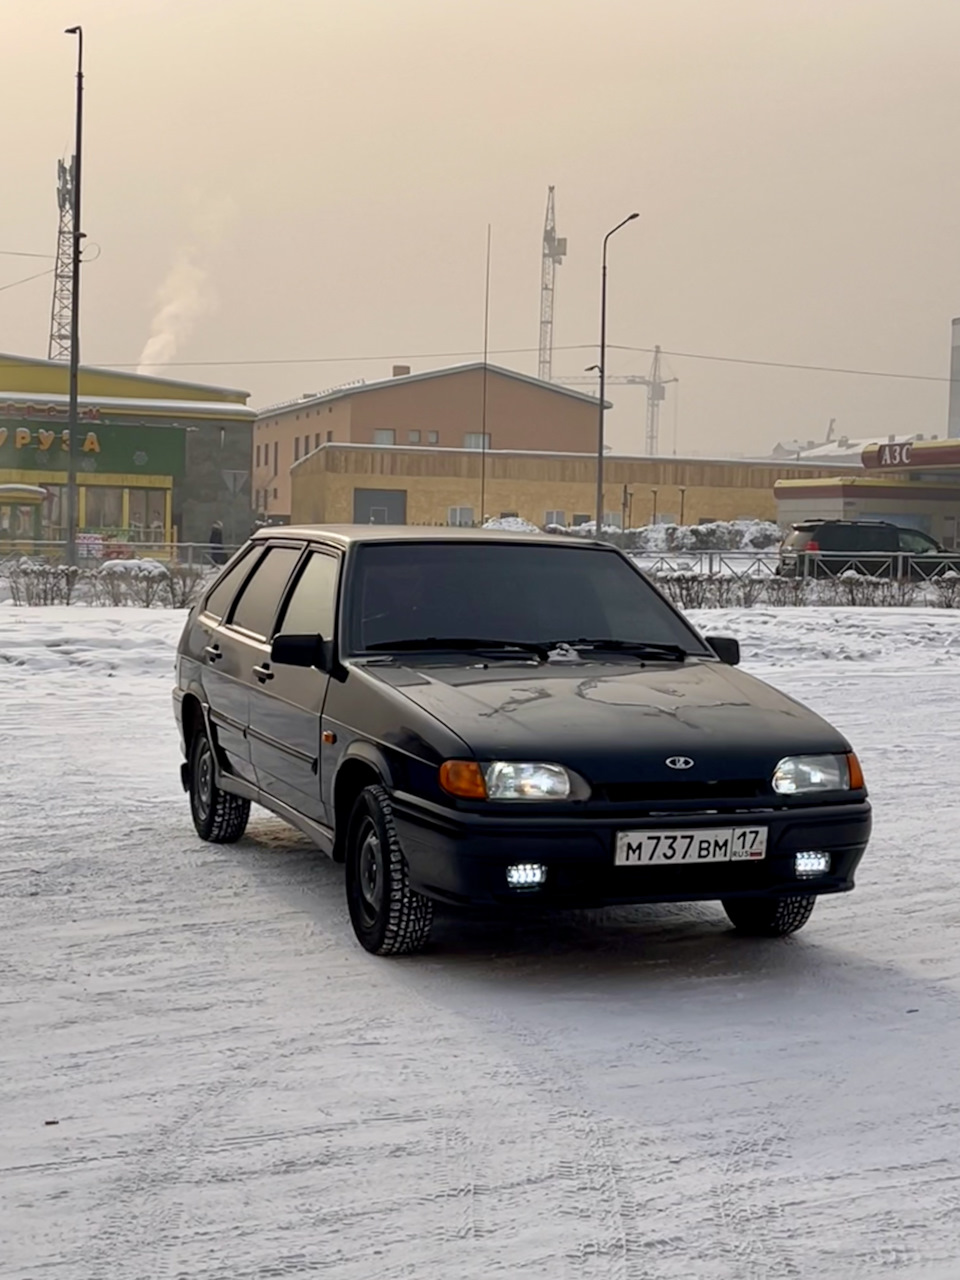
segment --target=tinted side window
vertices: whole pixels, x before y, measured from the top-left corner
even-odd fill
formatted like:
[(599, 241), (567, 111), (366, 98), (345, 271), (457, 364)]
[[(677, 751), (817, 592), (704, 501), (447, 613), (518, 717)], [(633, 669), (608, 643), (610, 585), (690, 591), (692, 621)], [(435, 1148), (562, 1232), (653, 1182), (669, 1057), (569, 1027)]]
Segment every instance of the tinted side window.
[(274, 620), (288, 582), (301, 553), (297, 548), (273, 547), (268, 550), (244, 588), (230, 618), (230, 625), (240, 628), (260, 637), (267, 638), (272, 637)]
[(854, 533), (848, 529), (844, 531), (840, 526), (825, 524), (815, 531), (811, 533), (810, 537), (817, 542), (822, 551), (842, 551), (859, 550), (861, 546)]
[(895, 529), (884, 527), (877, 528), (866, 528), (859, 530), (858, 547), (871, 551), (875, 550), (885, 552), (898, 550), (898, 535)]
[(911, 530), (901, 530), (899, 535), (900, 543), (900, 549), (905, 552), (920, 553), (937, 553), (938, 547), (934, 540), (919, 531)]
[(297, 581), (288, 603), (279, 630), (288, 635), (320, 635), (323, 640), (332, 640), (335, 626), (336, 597), (339, 563), (335, 556), (323, 553), (315, 553), (310, 555)]
[(221, 620), (228, 613), (231, 602), (242, 582), (249, 573), (256, 557), (248, 551), (238, 562), (219, 578), (206, 600), (204, 611)]

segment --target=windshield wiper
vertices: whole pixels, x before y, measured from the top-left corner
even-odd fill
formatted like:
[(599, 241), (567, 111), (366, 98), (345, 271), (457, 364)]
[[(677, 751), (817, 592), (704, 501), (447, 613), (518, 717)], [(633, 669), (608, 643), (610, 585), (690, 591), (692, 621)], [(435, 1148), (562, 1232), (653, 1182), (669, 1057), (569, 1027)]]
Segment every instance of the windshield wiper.
[(426, 637), (377, 642), (366, 646), (368, 652), (426, 652), (430, 651), (467, 652), (486, 652), (503, 653), (506, 657), (512, 652), (532, 655), (545, 662), (549, 656), (549, 646), (521, 641), (462, 637)]
[(688, 651), (678, 645), (626, 640), (582, 637), (581, 638), (552, 641), (545, 647), (552, 650), (562, 645), (575, 650), (586, 649), (605, 652), (616, 652), (669, 661), (682, 661), (685, 657), (690, 656)]

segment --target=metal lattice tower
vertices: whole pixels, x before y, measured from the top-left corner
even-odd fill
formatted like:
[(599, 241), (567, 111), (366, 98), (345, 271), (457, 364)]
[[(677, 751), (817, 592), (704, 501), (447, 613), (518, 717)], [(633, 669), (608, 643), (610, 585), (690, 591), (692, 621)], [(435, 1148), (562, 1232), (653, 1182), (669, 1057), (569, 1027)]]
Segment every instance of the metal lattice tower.
[(68, 163), (62, 160), (58, 161), (58, 190), (59, 222), (48, 358), (54, 360), (69, 361), (71, 344), (71, 321), (73, 288), (72, 261), (74, 230), (74, 194), (75, 158)]
[(645, 453), (649, 456), (657, 456), (659, 449), (659, 417), (660, 407), (665, 398), (667, 382), (676, 382), (675, 378), (661, 379), (660, 364), (661, 348), (655, 345), (653, 360), (649, 376), (645, 381), (647, 388), (647, 405), (645, 439)]
[(567, 251), (567, 242), (565, 238), (558, 238), (556, 234), (555, 219), (554, 186), (549, 186), (543, 238), (538, 377), (544, 381), (552, 381), (553, 320), (556, 267), (562, 263)]

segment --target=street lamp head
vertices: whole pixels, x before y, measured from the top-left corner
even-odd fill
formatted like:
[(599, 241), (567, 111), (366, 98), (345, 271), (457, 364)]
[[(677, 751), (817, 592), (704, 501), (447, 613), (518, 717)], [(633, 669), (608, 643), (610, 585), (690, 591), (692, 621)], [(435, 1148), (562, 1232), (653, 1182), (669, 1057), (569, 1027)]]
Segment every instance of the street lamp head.
[(639, 218), (639, 212), (632, 212), (626, 220), (629, 221)]
[(82, 29), (79, 25), (69, 28), (65, 29), (65, 34), (74, 34), (78, 35), (82, 34)]

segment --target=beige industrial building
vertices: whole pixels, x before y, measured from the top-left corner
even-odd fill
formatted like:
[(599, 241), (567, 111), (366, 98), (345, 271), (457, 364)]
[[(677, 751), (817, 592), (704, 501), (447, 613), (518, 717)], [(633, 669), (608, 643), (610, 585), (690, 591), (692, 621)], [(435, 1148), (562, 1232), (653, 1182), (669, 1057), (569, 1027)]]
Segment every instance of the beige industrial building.
[(404, 448), (479, 451), (483, 449), (564, 454), (590, 454), (596, 448), (598, 400), (593, 396), (489, 364), (474, 363), (422, 373), (411, 373), (407, 366), (395, 366), (390, 379), (343, 387), (266, 409), (258, 414), (253, 437), (254, 466), (252, 490), (255, 510), (261, 515), (283, 519), (292, 516), (290, 472), (302, 458), (324, 445), (369, 445)]
[[(425, 525), (471, 525), (489, 517), (516, 515), (536, 525), (573, 525), (594, 519), (596, 496), (596, 459), (585, 453), (551, 453), (493, 450), (485, 454), (460, 448), (426, 448), (348, 444), (327, 442), (293, 465), (291, 515), (296, 523), (375, 523)], [(814, 467), (803, 464), (692, 459), (659, 459), (609, 456), (605, 463), (604, 504), (607, 524), (631, 528), (657, 521), (695, 524), (705, 520), (776, 519), (775, 485), (778, 480), (827, 478), (850, 469)]]

